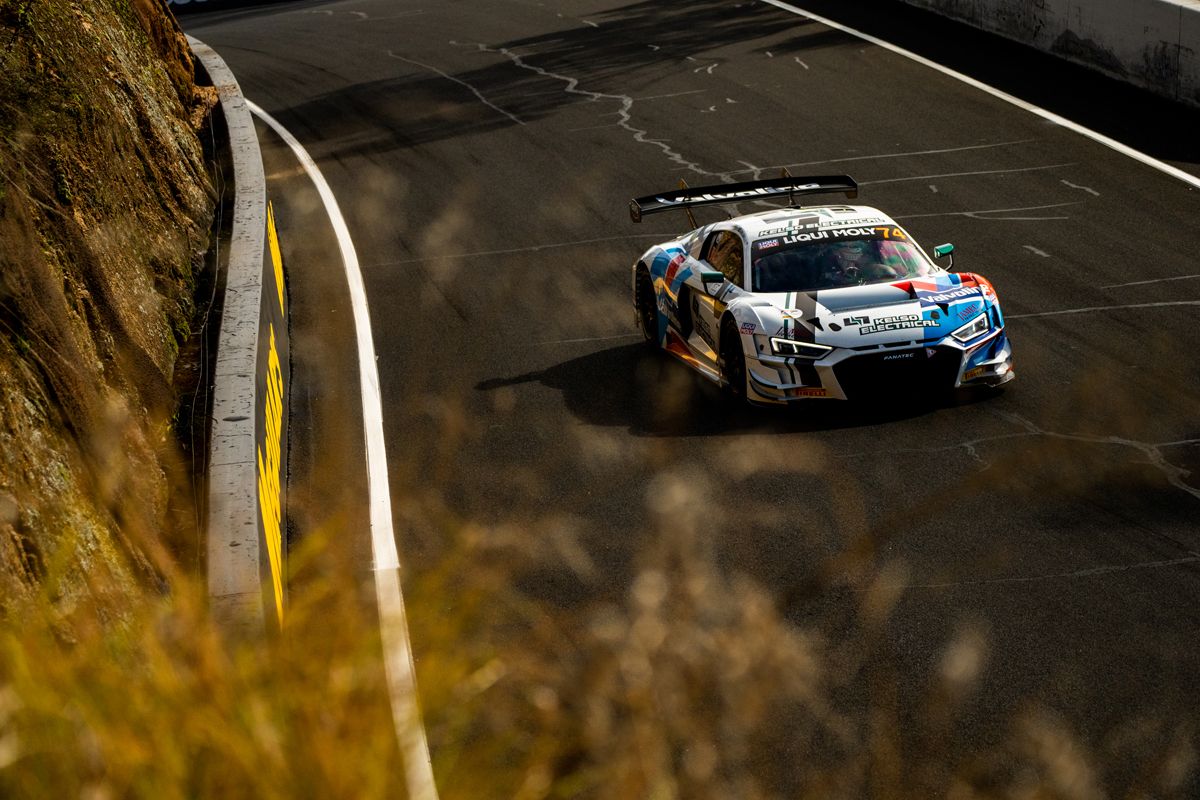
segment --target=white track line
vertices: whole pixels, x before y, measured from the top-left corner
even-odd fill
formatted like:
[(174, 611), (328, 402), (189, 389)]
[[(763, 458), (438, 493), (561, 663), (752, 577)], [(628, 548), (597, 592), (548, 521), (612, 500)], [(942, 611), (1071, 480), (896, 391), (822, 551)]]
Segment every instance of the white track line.
[(1195, 188), (1200, 188), (1200, 178), (1054, 113), (1009, 94), (891, 43), (829, 19), (812, 13), (780, 0), (760, 0), (765, 3), (851, 35), (935, 70), (1074, 132), (1190, 185)]
[(1012, 314), (1004, 314), (1005, 320), (1035, 318), (1098, 312), (1102, 312), (1133, 309), (1162, 308), (1169, 307), (1189, 307), (1200, 306), (1200, 300), (1181, 300), (1119, 305), (1085, 307), (1052, 311)]
[(1104, 289), (1121, 288), (1151, 284), (1184, 280), (1188, 280), (1200, 278), (1200, 274), (1193, 274), (1189, 275), (1177, 276), (1157, 279), (1142, 280), (1126, 283), (1105, 285), (1098, 288)]
[(371, 537), (375, 582), (385, 668), (394, 723), (403, 758), (409, 799), (414, 800), (437, 800), (427, 741), (418, 706), (414, 665), (399, 575), (400, 564), (394, 534), (383, 429), (381, 393), (364, 283), (352, 239), (333, 193), (316, 164), (298, 140), (274, 118), (254, 103), (247, 100), (248, 107), (286, 142), (302, 165), (318, 191), (337, 237), (351, 297), (359, 360), (360, 390), (362, 398), (368, 479)]

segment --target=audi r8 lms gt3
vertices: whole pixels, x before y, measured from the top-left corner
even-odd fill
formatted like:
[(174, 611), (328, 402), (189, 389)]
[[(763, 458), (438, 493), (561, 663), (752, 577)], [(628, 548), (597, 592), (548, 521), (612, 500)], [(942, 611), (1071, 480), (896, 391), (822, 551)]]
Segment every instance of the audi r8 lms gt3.
[[(633, 265), (633, 299), (637, 323), (647, 342), (676, 356), (702, 375), (754, 403), (783, 404), (810, 398), (853, 399), (902, 396), (969, 386), (999, 386), (1014, 378), (1012, 355), (997, 294), (984, 276), (941, 269), (897, 222), (876, 208), (838, 204), (765, 210), (698, 227), (690, 209), (702, 205), (835, 192), (857, 198), (857, 185), (849, 176), (786, 178), (679, 190), (633, 199), (629, 210), (635, 223), (647, 214), (674, 209), (686, 210), (693, 231), (647, 250)], [(952, 244), (932, 250), (953, 269)]]

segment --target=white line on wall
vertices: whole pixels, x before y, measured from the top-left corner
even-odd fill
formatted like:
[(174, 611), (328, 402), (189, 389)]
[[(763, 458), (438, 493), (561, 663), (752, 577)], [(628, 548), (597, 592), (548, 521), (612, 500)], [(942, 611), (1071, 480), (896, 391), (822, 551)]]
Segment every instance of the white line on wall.
[(805, 10), (781, 0), (760, 0), (770, 5), (856, 37), (935, 70), (1058, 125), (1088, 138), (1119, 153), (1184, 182), (1195, 188), (1200, 188), (1200, 178), (1054, 113), (1009, 94), (957, 71), (944, 66), (884, 40)]
[(247, 101), (248, 107), (286, 142), (302, 165), (319, 193), (337, 238), (350, 292), (357, 343), (367, 462), (371, 537), (376, 591), (385, 667), (394, 724), (404, 760), (409, 800), (437, 800), (427, 741), (418, 706), (414, 664), (399, 576), (400, 563), (395, 541), (383, 429), (381, 393), (364, 283), (356, 252), (345, 221), (330, 187), (314, 161), (297, 139), (273, 117), (252, 102)]

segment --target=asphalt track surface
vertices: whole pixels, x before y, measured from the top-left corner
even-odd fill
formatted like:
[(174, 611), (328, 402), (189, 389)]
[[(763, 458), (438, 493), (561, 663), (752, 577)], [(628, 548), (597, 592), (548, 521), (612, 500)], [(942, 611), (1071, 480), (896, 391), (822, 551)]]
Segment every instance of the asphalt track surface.
[[(946, 746), (967, 751), (1000, 741), (1023, 708), (1051, 711), (1105, 764), (1101, 782), (1120, 795), (1176, 740), (1200, 732), (1200, 374), (1197, 367), (1200, 193), (1176, 180), (927, 68), (776, 8), (753, 2), (302, 0), (183, 16), (186, 29), (222, 53), (250, 97), (292, 130), (319, 163), (345, 212), (365, 274), (379, 359), (399, 549), (409, 576), (437, 567), (449, 522), (520, 529), (548, 556), (517, 579), (526, 595), (552, 608), (626, 597), (640, 555), (662, 531), (658, 494), (689, 481), (723, 569), (765, 587), (788, 620), (854, 647), (869, 586), (900, 590), (870, 658), (887, 663), (901, 719), (915, 718), (954, 641), (986, 641), (977, 684)], [(667, 214), (631, 225), (627, 200), (687, 180), (693, 185), (775, 176), (785, 164), (793, 174), (848, 172), (863, 186), (859, 202), (888, 210), (926, 245), (954, 241), (960, 270), (982, 272), (996, 285), (1008, 316), (1018, 378), (1000, 394), (912, 404), (886, 395), (863, 407), (815, 403), (787, 413), (732, 410), (682, 366), (642, 351), (629, 304), (629, 266), (645, 248), (685, 224)], [(293, 479), (311, 485), (298, 525), (366, 530), (353, 341), (337, 252), (313, 193), (288, 153), (263, 130), (267, 166), (289, 263), (297, 376), (293, 428), (310, 434), (292, 460)], [(889, 3), (799, 4), (923, 53), (1195, 173), (1200, 170), (1197, 115), (1057, 62)]]

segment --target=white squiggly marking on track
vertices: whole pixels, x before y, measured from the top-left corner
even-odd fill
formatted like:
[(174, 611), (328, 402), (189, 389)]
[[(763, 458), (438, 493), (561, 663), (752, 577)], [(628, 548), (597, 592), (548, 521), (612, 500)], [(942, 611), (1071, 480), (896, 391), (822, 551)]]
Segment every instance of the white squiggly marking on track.
[(1099, 192), (1089, 187), (1078, 185), (1064, 179), (1060, 182), (1070, 188), (1084, 191), (1094, 196), (1099, 197), (1101, 196)]
[(528, 62), (522, 57), (508, 48), (493, 48), (483, 44), (475, 44), (476, 49), (481, 52), (502, 55), (518, 67), (544, 77), (560, 81), (565, 84), (564, 93), (581, 96), (593, 101), (612, 101), (621, 104), (616, 113), (619, 119), (616, 125), (632, 134), (635, 141), (657, 147), (671, 162), (701, 175), (713, 177), (727, 183), (734, 181), (727, 174), (706, 170), (698, 163), (690, 160), (669, 145), (666, 141), (650, 137), (648, 130), (636, 127), (632, 122), (632, 109), (636, 99), (628, 95), (598, 92), (580, 88), (580, 80), (572, 76), (556, 73)]
[[(1171, 486), (1200, 500), (1200, 489), (1185, 482), (1184, 478), (1190, 475), (1190, 471), (1170, 463), (1161, 451), (1168, 447), (1200, 445), (1200, 439), (1189, 439), (1159, 443), (1150, 443), (1113, 435), (1100, 435), (1060, 433), (1044, 429), (1023, 416), (1008, 412), (999, 412), (999, 416), (1022, 429), (1022, 431), (978, 438), (935, 447), (888, 450), (888, 454), (903, 454), (924, 455), (949, 452), (962, 449), (979, 461), (976, 449), (981, 444), (1028, 438), (1046, 438), (1090, 444), (1117, 446), (1131, 448), (1145, 455), (1149, 464), (1160, 471)], [(841, 459), (877, 458), (882, 454), (877, 450), (838, 454)]]
[[(1150, 464), (1162, 472), (1170, 485), (1200, 500), (1200, 489), (1185, 482), (1183, 478), (1190, 475), (1190, 471), (1170, 463), (1161, 452), (1162, 447), (1197, 444), (1200, 440), (1194, 439), (1158, 444), (1143, 442), (1113, 435), (1070, 434), (1047, 431), (1030, 420), (1015, 413), (1001, 412), (1001, 416), (1022, 427), (1027, 431), (1028, 435), (1093, 444), (1104, 444), (1128, 447), (1142, 452)], [(1192, 304), (1200, 305), (1200, 300)]]

